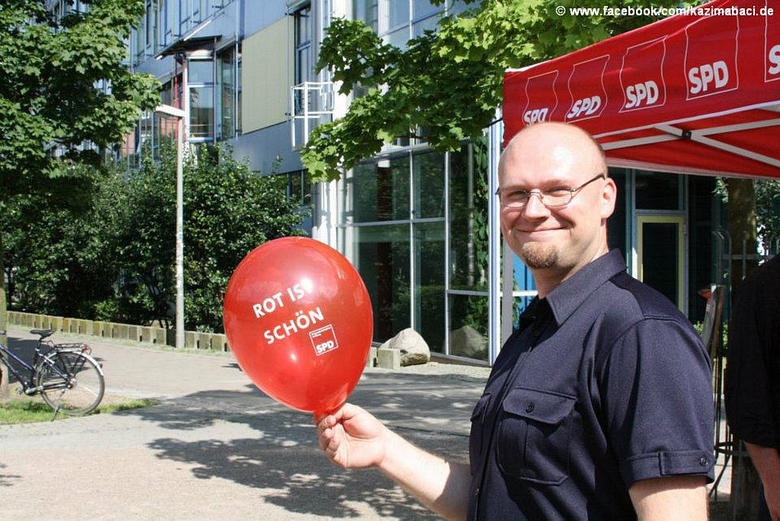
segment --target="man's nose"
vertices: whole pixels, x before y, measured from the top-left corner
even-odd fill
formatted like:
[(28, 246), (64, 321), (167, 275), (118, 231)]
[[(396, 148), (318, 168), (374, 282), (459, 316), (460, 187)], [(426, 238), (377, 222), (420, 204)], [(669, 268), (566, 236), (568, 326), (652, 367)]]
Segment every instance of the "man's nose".
[(543, 196), (541, 192), (533, 190), (529, 194), (529, 199), (524, 208), (524, 215), (529, 218), (545, 217), (549, 214), (549, 210), (542, 201)]

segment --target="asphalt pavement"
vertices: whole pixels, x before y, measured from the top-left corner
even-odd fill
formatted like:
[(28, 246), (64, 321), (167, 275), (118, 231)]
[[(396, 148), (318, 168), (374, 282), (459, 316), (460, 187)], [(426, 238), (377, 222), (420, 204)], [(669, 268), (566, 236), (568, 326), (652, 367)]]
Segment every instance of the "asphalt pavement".
[[(91, 337), (57, 334), (58, 341), (87, 341), (103, 365), (107, 387), (106, 402), (145, 397), (159, 401), (157, 406), (44, 423), (0, 426), (0, 519), (77, 520), (261, 520), (265, 521), (322, 520), (438, 520), (375, 470), (346, 471), (331, 464), (319, 450), (310, 415), (285, 408), (261, 393), (240, 370), (229, 353), (181, 352), (129, 342), (104, 341)], [(368, 368), (349, 400), (371, 411), (396, 431), (418, 445), (451, 459), (466, 461), (470, 412), (484, 385), (488, 368), (434, 363), (394, 371)], [(12, 327), (8, 332), (10, 346), (22, 354), (34, 346), (28, 331)]]

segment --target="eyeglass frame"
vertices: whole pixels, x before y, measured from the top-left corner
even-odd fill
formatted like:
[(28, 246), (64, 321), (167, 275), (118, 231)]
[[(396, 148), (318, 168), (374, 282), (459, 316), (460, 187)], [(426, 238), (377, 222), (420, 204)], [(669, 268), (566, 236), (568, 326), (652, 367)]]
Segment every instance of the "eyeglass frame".
[[(608, 175), (604, 172), (601, 172), (594, 177), (575, 188), (569, 189), (563, 189), (559, 188), (554, 191), (566, 191), (570, 192), (570, 198), (566, 203), (554, 205), (548, 205), (543, 198), (545, 197), (544, 190), (539, 189), (525, 190), (517, 190), (513, 192), (524, 192), (528, 195), (528, 199), (520, 206), (514, 206), (514, 208), (524, 208), (530, 201), (532, 196), (536, 194), (543, 205), (548, 208), (562, 208), (569, 205), (576, 195), (585, 187), (598, 179), (606, 179)], [(501, 193), (502, 187), (499, 187), (494, 194), (501, 200)], [(504, 207), (508, 208), (511, 206), (506, 206)], [(502, 201), (502, 206), (504, 206)]]

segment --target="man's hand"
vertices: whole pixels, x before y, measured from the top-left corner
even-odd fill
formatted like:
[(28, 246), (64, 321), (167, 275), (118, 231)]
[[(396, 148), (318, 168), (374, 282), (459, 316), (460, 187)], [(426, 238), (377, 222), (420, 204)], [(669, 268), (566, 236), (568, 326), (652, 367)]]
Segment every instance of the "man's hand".
[(346, 403), (341, 409), (329, 415), (319, 418), (315, 417), (320, 447), (331, 461), (345, 468), (363, 468), (375, 466), (379, 466), (385, 457), (388, 443), (388, 429), (371, 414), (359, 407)]
[(394, 433), (367, 411), (350, 404), (345, 404), (340, 410), (328, 415), (314, 418), (320, 446), (330, 460), (344, 468), (358, 468), (375, 467), (430, 509), (447, 519), (463, 521), (466, 517), (469, 485), (471, 478), (468, 464), (452, 464), (420, 449)]

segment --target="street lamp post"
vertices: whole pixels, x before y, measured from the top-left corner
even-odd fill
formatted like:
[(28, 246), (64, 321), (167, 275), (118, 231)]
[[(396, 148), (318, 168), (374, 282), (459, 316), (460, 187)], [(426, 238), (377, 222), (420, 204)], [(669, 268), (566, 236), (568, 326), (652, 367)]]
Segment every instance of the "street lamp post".
[(176, 148), (177, 152), (176, 169), (176, 226), (175, 277), (176, 281), (175, 322), (175, 346), (178, 350), (184, 347), (184, 284), (183, 261), (183, 249), (184, 245), (183, 236), (183, 146), (184, 122), (186, 113), (182, 110), (169, 105), (159, 105), (154, 112), (176, 117), (177, 121), (177, 141)]

